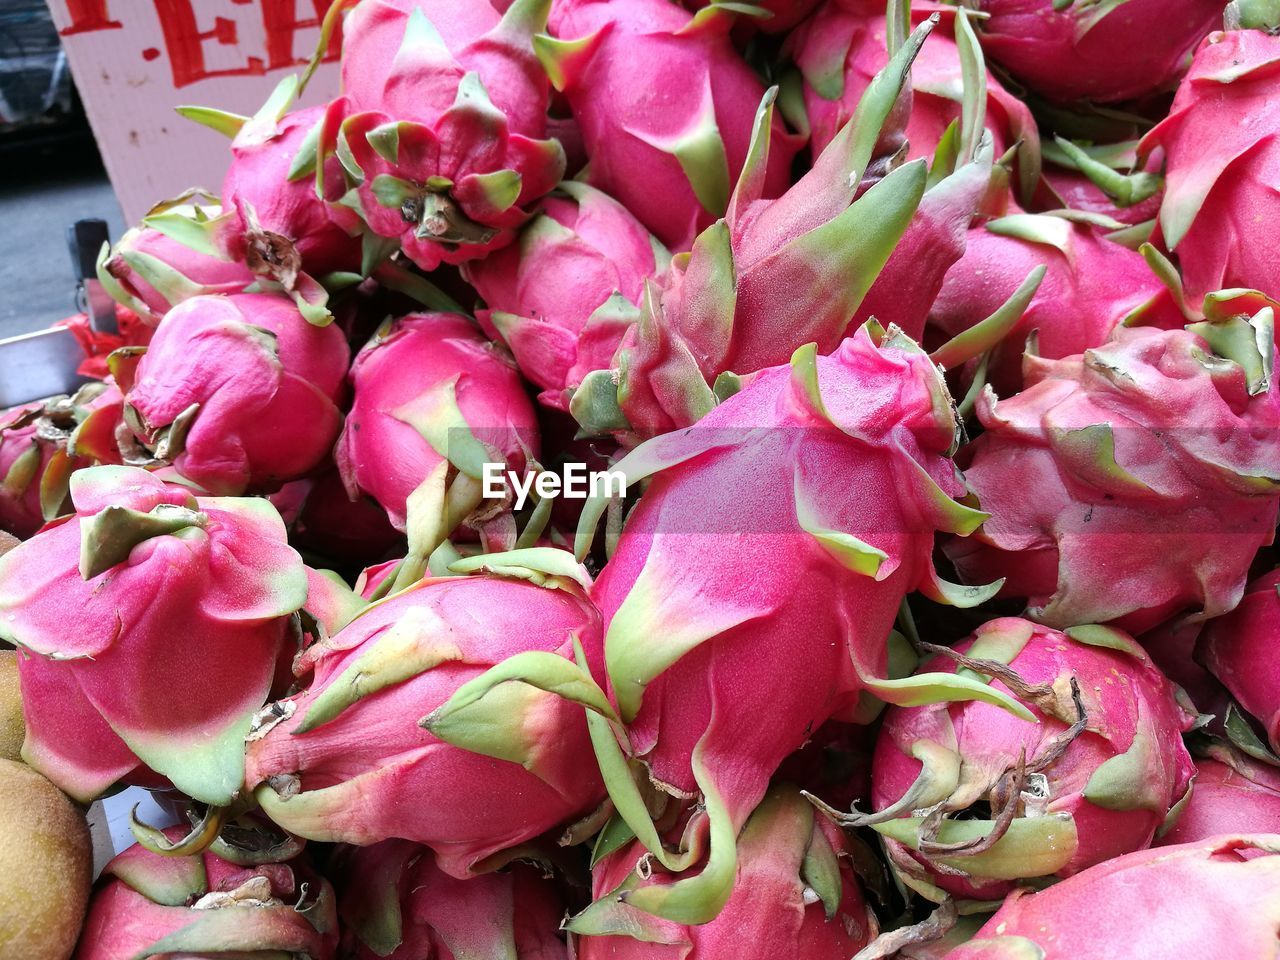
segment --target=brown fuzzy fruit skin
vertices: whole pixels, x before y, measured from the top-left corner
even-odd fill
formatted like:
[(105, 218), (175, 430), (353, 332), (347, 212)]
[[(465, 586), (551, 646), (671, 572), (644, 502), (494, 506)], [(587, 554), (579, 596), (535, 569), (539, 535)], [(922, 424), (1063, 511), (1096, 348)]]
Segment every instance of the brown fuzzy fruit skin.
[(0, 649), (0, 759), (17, 761), (21, 759), (20, 753), (25, 735), (25, 730), (19, 686), (16, 650)]
[(0, 957), (27, 960), (67, 960), (75, 947), (89, 896), (92, 877), (92, 859), (90, 835), (84, 814), (48, 780), (21, 762), (0, 759)]

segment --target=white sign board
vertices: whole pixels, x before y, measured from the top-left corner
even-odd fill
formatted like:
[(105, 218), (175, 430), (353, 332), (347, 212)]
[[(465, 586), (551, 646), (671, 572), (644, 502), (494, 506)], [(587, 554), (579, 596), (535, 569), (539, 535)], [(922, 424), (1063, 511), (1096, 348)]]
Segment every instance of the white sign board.
[[(252, 115), (287, 71), (298, 72), (311, 56), (319, 39), (319, 23), (333, 0), (48, 0), (108, 173), (127, 221), (136, 222), (155, 203), (196, 185), (218, 192), (228, 160), (228, 140), (175, 114), (173, 107), (192, 103)], [(317, 71), (303, 99), (303, 105), (321, 103), (338, 95), (337, 37), (326, 61)]]

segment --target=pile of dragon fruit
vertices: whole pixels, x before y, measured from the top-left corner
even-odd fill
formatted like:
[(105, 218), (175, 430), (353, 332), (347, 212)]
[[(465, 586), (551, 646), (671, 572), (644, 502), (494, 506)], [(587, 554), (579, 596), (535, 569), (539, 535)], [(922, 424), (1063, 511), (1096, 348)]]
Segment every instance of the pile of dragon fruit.
[[(979, 0), (953, 5), (899, 0), (340, 0), (330, 8), (312, 68), (283, 80), (253, 117), (193, 106), (181, 112), (231, 139), (225, 183), (163, 202), (100, 257), (99, 278), (119, 304), (120, 336), (86, 334), (85, 387), (5, 414), (0, 439), (0, 793), (0, 956), (25, 960), (184, 958), (351, 960), (1259, 960), (1280, 957), (1280, 419), (1274, 332), (1280, 285), (1280, 3), (1260, 0)], [(171, 825), (134, 813), (131, 844), (92, 881), (85, 809), (126, 787), (149, 789)], [(341, 51), (341, 96), (302, 108), (314, 64)]]

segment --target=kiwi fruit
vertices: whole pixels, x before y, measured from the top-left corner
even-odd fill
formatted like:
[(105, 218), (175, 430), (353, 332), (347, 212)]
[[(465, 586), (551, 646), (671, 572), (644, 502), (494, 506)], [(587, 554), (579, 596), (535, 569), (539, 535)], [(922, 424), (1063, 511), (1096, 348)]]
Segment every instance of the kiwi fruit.
[(89, 897), (92, 880), (92, 856), (90, 835), (84, 813), (47, 779), (23, 763), (0, 758), (0, 958), (30, 960), (67, 960), (75, 948)]
[(17, 655), (16, 651), (8, 649), (0, 649), (0, 759), (19, 760), (25, 732), (18, 678)]

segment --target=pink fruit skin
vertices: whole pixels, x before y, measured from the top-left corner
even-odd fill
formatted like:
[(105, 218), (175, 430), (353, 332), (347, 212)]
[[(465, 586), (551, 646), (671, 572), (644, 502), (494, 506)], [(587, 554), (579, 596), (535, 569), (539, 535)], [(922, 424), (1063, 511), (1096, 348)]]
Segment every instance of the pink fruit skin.
[(1098, 228), (1076, 224), (1054, 225), (1063, 241), (1060, 246), (995, 233), (985, 225), (970, 229), (963, 257), (948, 272), (929, 313), (929, 322), (941, 339), (953, 338), (989, 316), (1013, 294), (1037, 265), (1046, 265), (1047, 272), (1021, 319), (1005, 338), (987, 378), (999, 397), (1008, 397), (1023, 388), (1023, 353), (1028, 336), (1035, 332), (1037, 354), (1047, 359), (1061, 359), (1103, 344), (1128, 313), (1145, 306), (1148, 324), (1175, 328), (1186, 322), (1166, 290), (1140, 254), (1105, 239)]
[[(517, 243), (486, 258), (463, 265), (464, 275), (488, 305), (477, 314), (486, 334), (509, 345), (523, 374), (542, 389), (538, 399), (547, 406), (567, 411), (567, 390), (576, 387), (588, 371), (608, 368), (626, 325), (602, 319), (588, 325), (593, 312), (617, 291), (633, 304), (638, 304), (645, 279), (655, 278), (667, 259), (657, 242), (623, 206), (604, 193), (581, 184), (565, 184), (568, 195), (553, 194), (544, 200), (540, 214), (526, 227)], [(499, 326), (492, 318), (494, 310), (513, 315)]]
[(1195, 656), (1197, 641), (1205, 625), (1198, 622), (1184, 623), (1174, 619), (1137, 638), (1159, 669), (1173, 682), (1184, 690), (1192, 702), (1201, 713), (1221, 718), (1230, 704), (1230, 696), (1220, 682), (1199, 663)]
[(1156, 842), (1157, 847), (1202, 841), (1226, 833), (1257, 833), (1280, 834), (1280, 770), (1239, 755), (1224, 754), (1228, 762), (1210, 757), (1196, 758), (1196, 777), (1190, 798), (1173, 827)]
[[(480, 860), (528, 841), (591, 810), (604, 794), (592, 756), (582, 708), (547, 693), (513, 700), (508, 704), (515, 734), (532, 754), (527, 768), (446, 744), (419, 726), (418, 721), (448, 700), (459, 687), (510, 656), (529, 650), (544, 650), (573, 659), (572, 635), (579, 637), (591, 661), (599, 664), (599, 616), (585, 597), (490, 575), (425, 580), (361, 615), (326, 643), (308, 648), (301, 667), (315, 670), (308, 690), (286, 702), (296, 708), (290, 717), (248, 745), (246, 785), (256, 787), (266, 813), (284, 828), (300, 836), (364, 845), (395, 837), (431, 846), (443, 871), (465, 879)], [(330, 719), (305, 732), (297, 732), (320, 695), (338, 696), (351, 679), (343, 674), (365, 655), (380, 657), (392, 677), (378, 687), (376, 673), (363, 689), (371, 691)], [(444, 662), (406, 677), (405, 666), (437, 652)], [(296, 776), (300, 793), (279, 797), (271, 785)], [(378, 650), (384, 639), (398, 648), (393, 655)]]
[[(955, 649), (965, 654), (978, 644), (1013, 635), (1027, 640), (1008, 664), (1025, 681), (1067, 692), (1070, 677), (1077, 679), (1089, 726), (1046, 770), (1048, 799), (1044, 814), (1071, 813), (1080, 843), (1068, 862), (1054, 876), (1069, 876), (1112, 857), (1148, 846), (1171, 808), (1187, 791), (1195, 768), (1181, 738), (1196, 718), (1176, 700), (1174, 688), (1130, 638), (1132, 655), (1075, 641), (1061, 633), (1015, 617), (991, 621)], [(993, 704), (973, 701), (910, 708), (889, 707), (877, 745), (872, 770), (872, 806), (879, 812), (902, 798), (923, 767), (911, 752), (914, 742), (926, 739), (956, 752), (963, 760), (966, 777), (995, 779), (1018, 763), (1019, 750), (1025, 747), (1027, 763), (1032, 763), (1069, 724), (1028, 703), (1039, 723), (1030, 723)], [(888, 855), (954, 895), (981, 900), (1001, 899), (1016, 886), (1013, 881), (951, 876), (937, 871), (902, 844), (886, 838)], [(1124, 786), (1133, 796), (1132, 807), (1090, 802), (1086, 785), (1103, 764), (1132, 750), (1146, 755), (1151, 765), (1126, 771)], [(940, 656), (921, 666), (921, 670), (955, 672), (955, 662)], [(1113, 682), (1117, 675), (1128, 679), (1123, 685)], [(1008, 691), (997, 679), (992, 686)], [(963, 870), (963, 857), (953, 862)]]
[(271, 490), (312, 470), (325, 458), (343, 422), (338, 407), (350, 351), (339, 328), (309, 325), (289, 299), (276, 295), (252, 294), (223, 297), (201, 297), (185, 302), (166, 316), (137, 368), (134, 382), (126, 392), (126, 411), (136, 414), (135, 433), (144, 444), (152, 441), (151, 432), (169, 425), (193, 404), (200, 405), (185, 441), (185, 449), (172, 461), (178, 472), (214, 495), (236, 495), (248, 490)]
[[(316, 277), (335, 271), (359, 271), (361, 260), (360, 242), (333, 221), (329, 206), (317, 197), (314, 177), (302, 176), (290, 182), (287, 174), (303, 140), (321, 121), (326, 108), (319, 106), (288, 113), (271, 130), (261, 131), (251, 122), (245, 126), (232, 143), (230, 165), (222, 186), (223, 210), (235, 211), (234, 227), (227, 238), (230, 256), (242, 263), (246, 255), (246, 234), (251, 230), (245, 208), (250, 206), (261, 228), (290, 240), (301, 259), (301, 268)], [(330, 161), (337, 176), (336, 157)]]
[[(1025, 391), (996, 405), (988, 394), (978, 408), (986, 432), (972, 444), (965, 475), (991, 517), (976, 536), (944, 547), (966, 581), (984, 583), (1006, 575), (1005, 595), (1030, 597), (1030, 616), (1055, 627), (1112, 621), (1131, 632), (1140, 633), (1185, 610), (1207, 618), (1228, 612), (1239, 602), (1255, 552), (1272, 540), (1277, 514), (1277, 495), (1256, 479), (1277, 463), (1280, 404), (1275, 387), (1251, 397), (1241, 368), (1232, 362), (1210, 372), (1199, 359), (1213, 350), (1194, 332), (1121, 328), (1108, 343), (1079, 356), (1029, 365)], [(1098, 424), (1109, 425), (1117, 468), (1107, 467), (1106, 430), (1066, 435)]]
[[(859, 100), (876, 74), (888, 64), (884, 5), (874, 0), (829, 0), (787, 40), (796, 63), (805, 77), (804, 104), (811, 128), (810, 148), (816, 157), (853, 115)], [(948, 27), (935, 29), (921, 48), (912, 66), (910, 108), (905, 129), (909, 157), (931, 160), (947, 127), (962, 116), (959, 98), (961, 69), (959, 52)], [(1006, 91), (997, 79), (987, 73), (986, 128), (993, 137), (994, 155), (998, 158), (1019, 139), (1030, 139), (1032, 146), (1039, 148), (1035, 121), (1026, 105)], [(912, 5), (916, 24), (936, 10), (933, 4)], [(956, 91), (956, 100), (937, 91)], [(939, 12), (948, 13), (947, 7), (938, 7)]]
[[(355, 960), (419, 960), (423, 958), (506, 957), (521, 960), (567, 960), (567, 946), (558, 931), (565, 910), (554, 883), (528, 864), (515, 863), (507, 871), (459, 880), (439, 870), (429, 849), (407, 841), (389, 840), (367, 847), (343, 847), (329, 870), (337, 886), (344, 931), (343, 956)], [(395, 917), (395, 936), (370, 944), (371, 932), (386, 938), (387, 917)]]
[[(150, 955), (155, 947), (161, 956), (246, 956), (280, 952), (320, 960), (332, 960), (339, 938), (333, 890), (327, 881), (299, 862), (240, 867), (208, 852), (196, 857), (163, 857), (134, 844), (109, 862), (93, 895), (74, 960), (107, 960)], [(270, 898), (265, 904), (192, 908), (200, 898), (231, 894), (249, 882), (255, 884), (241, 892), (256, 899), (264, 892)], [(183, 839), (181, 827), (164, 831), (172, 843)], [(295, 908), (298, 903), (307, 908), (305, 913)]]
[(1108, 103), (1135, 99), (1172, 88), (1187, 66), (1187, 58), (1208, 32), (1221, 27), (1223, 4), (1214, 0), (1124, 0), (1089, 26), (1098, 13), (1089, 6), (1070, 6), (1055, 12), (1051, 0), (981, 0), (980, 10), (989, 15), (978, 27), (986, 55), (1037, 94), (1056, 102), (1087, 100)]
[(985, 163), (973, 161), (925, 193), (903, 235), (856, 311), (848, 329), (855, 329), (873, 316), (882, 324), (894, 323), (915, 340), (924, 340), (929, 315), (950, 273), (965, 254), (972, 222), (987, 194), (990, 169)]
[(376, 562), (394, 553), (398, 553), (403, 541), (399, 533), (390, 523), (384, 511), (370, 498), (362, 496), (353, 502), (348, 496), (340, 475), (336, 469), (330, 469), (318, 477), (310, 487), (291, 531), (291, 541), (302, 550), (315, 553), (342, 565), (344, 570)]
[[(1159, 211), (1163, 194), (1159, 191), (1146, 199), (1126, 207), (1120, 206), (1082, 173), (1047, 164), (1042, 171), (1045, 186), (1052, 192), (1037, 195), (1037, 200), (1042, 202), (1037, 209), (1048, 210), (1063, 208), (1099, 214), (1109, 217), (1123, 224), (1137, 225), (1155, 219)], [(1154, 158), (1141, 169), (1157, 174), (1163, 165)]]
[(1208, 292), (1242, 286), (1273, 295), (1280, 289), (1280, 252), (1271, 240), (1280, 222), (1280, 198), (1273, 186), (1280, 177), (1280, 140), (1277, 136), (1276, 76), (1280, 69), (1280, 39), (1256, 30), (1212, 34), (1198, 49), (1190, 71), (1179, 88), (1169, 116), (1145, 137), (1142, 150), (1165, 149), (1166, 187), (1159, 220), (1164, 242), (1176, 256), (1188, 296), (1197, 305)]
[[(687, 795), (697, 790), (690, 757), (699, 742), (738, 827), (759, 801), (773, 772), (830, 716), (853, 709), (868, 677), (885, 677), (885, 639), (906, 591), (930, 587), (933, 532), (949, 523), (936, 509), (947, 498), (935, 487), (928, 497), (917, 486), (925, 473), (954, 497), (964, 489), (947, 455), (954, 429), (934, 366), (916, 349), (876, 348), (864, 329), (815, 362), (829, 421), (815, 412), (788, 367), (767, 369), (687, 431), (649, 442), (672, 459), (709, 445), (710, 450), (655, 474), (592, 593), (605, 617), (612, 684), (617, 690), (616, 659), (663, 658), (663, 638), (705, 638), (649, 683), (630, 726), (633, 746), (658, 780)], [(888, 554), (876, 577), (855, 575), (802, 526), (798, 510), (811, 528), (845, 531)], [(761, 724), (758, 706), (768, 702), (770, 722)]]
[[(127, 467), (95, 467), (75, 472), (70, 481), (76, 515), (50, 525), (0, 560), (0, 600), (4, 638), (23, 648), (19, 668), (28, 734), (23, 756), (74, 798), (86, 802), (147, 764), (187, 793), (209, 802), (226, 803), (242, 782), (242, 742), (251, 717), (266, 699), (288, 630), (289, 616), (304, 604), (308, 587), (302, 561), (286, 543), (284, 525), (267, 501), (195, 498), (184, 488), (167, 485), (145, 470)], [(123, 561), (85, 581), (80, 572), (81, 538), (89, 519), (109, 506), (148, 512), (165, 504), (196, 511), (204, 518), (173, 535), (159, 534), (139, 542)]]
[[(997, 957), (1036, 957), (1045, 960), (1113, 960), (1119, 955), (1136, 958), (1177, 957), (1229, 958), (1266, 957), (1273, 953), (1280, 926), (1280, 882), (1275, 835), (1224, 835), (1198, 842), (1131, 853), (1099, 865), (1037, 893), (1018, 893), (1010, 897), (969, 943), (947, 954), (945, 960), (990, 960)], [(1264, 855), (1249, 857), (1257, 849)]]
[[(785, 789), (786, 803), (776, 807), (771, 801), (781, 788), (759, 807), (739, 839), (739, 856), (733, 892), (719, 915), (709, 923), (694, 926), (648, 917), (633, 908), (619, 907), (618, 912), (638, 914), (650, 935), (658, 934), (659, 942), (647, 942), (624, 935), (576, 937), (576, 960), (717, 960), (733, 956), (742, 960), (773, 960), (784, 957), (808, 960), (847, 960), (870, 942), (879, 928), (863, 897), (860, 883), (850, 864), (847, 842), (836, 825), (799, 805), (808, 803), (791, 789)], [(840, 899), (831, 918), (826, 917), (822, 900), (810, 900), (800, 871), (812, 837), (839, 856)], [(592, 871), (592, 896), (598, 900), (616, 889), (647, 854), (642, 844), (634, 842), (602, 860)], [(642, 887), (674, 879), (657, 868)]]
[(1280, 635), (1280, 569), (1264, 575), (1250, 583), (1238, 606), (1231, 612), (1207, 625), (1197, 646), (1197, 657), (1214, 676), (1223, 683), (1244, 710), (1257, 719), (1274, 749), (1280, 750), (1280, 666), (1275, 655), (1277, 640)]
[[(117, 243), (104, 267), (133, 301), (130, 305), (146, 323), (155, 326), (170, 308), (195, 295), (222, 294), (239, 294), (257, 279), (242, 262), (221, 259), (196, 251), (150, 227), (142, 226), (129, 230)], [(180, 275), (186, 282), (163, 284), (159, 290), (140, 272), (126, 261), (126, 253), (151, 258)]]
[[(765, 89), (734, 48), (726, 32), (728, 17), (683, 33), (693, 20), (687, 12), (668, 0), (556, 0), (550, 20), (551, 34), (568, 42), (595, 36), (588, 55), (567, 61), (562, 89), (577, 119), (590, 159), (588, 182), (615, 197), (673, 252), (689, 250), (695, 236), (724, 213), (701, 204), (675, 154), (665, 146), (693, 129), (713, 112), (728, 164), (724, 199), (745, 162), (754, 116)], [(764, 189), (765, 197), (779, 196), (788, 187), (791, 161), (800, 144), (775, 117)]]
[[(401, 240), (403, 252), (426, 270), (479, 257), (512, 241), (515, 229), (527, 218), (526, 207), (553, 188), (565, 171), (564, 151), (547, 137), (548, 82), (530, 43), (535, 23), (501, 20), (497, 11), (487, 3), (452, 4), (436, 0), (375, 0), (358, 5), (344, 25), (343, 74), (347, 140), (364, 176), (359, 188), (364, 219), (376, 234)], [(442, 177), (451, 182), (446, 192), (464, 219), (496, 232), (490, 238), (458, 243), (416, 237), (417, 222), (406, 222), (401, 202), (380, 203), (374, 189), (375, 179), (383, 174), (401, 178), (424, 196), (429, 179)], [(364, 135), (376, 127), (390, 122), (400, 123), (398, 155), (390, 160), (376, 152)], [(498, 202), (488, 177), (519, 174), (517, 195), (512, 203)], [(408, 32), (420, 14), (438, 34), (444, 46)], [(478, 79), (491, 103), (484, 104), (467, 92), (468, 74)]]
[(349, 373), (355, 399), (333, 454), (352, 498), (362, 491), (377, 500), (398, 530), (405, 530), (407, 497), (444, 459), (412, 425), (396, 412), (456, 378), (455, 390), (458, 407), (477, 438), (500, 451), (512, 470), (522, 470), (528, 454), (538, 456), (537, 417), (517, 372), (466, 317), (457, 314), (425, 313), (399, 317), (386, 332), (377, 334), (357, 355)]

